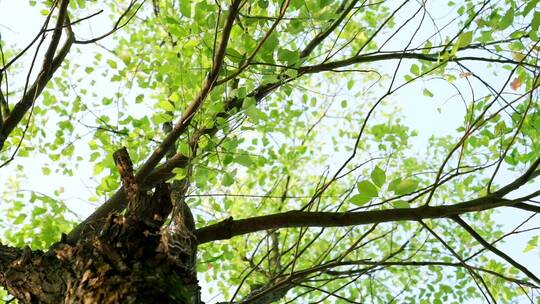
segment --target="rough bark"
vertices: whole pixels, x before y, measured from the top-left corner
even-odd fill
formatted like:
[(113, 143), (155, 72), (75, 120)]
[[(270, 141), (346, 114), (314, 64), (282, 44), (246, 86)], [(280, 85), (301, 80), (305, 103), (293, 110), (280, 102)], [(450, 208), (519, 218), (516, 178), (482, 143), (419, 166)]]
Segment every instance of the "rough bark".
[(128, 208), (125, 214), (114, 214), (108, 217), (107, 221), (96, 236), (80, 240), (75, 244), (68, 243), (65, 238), (55, 245), (47, 252), (24, 250), (0, 245), (0, 284), (6, 287), (10, 293), (22, 303), (171, 303), (192, 304), (200, 303), (200, 290), (194, 269), (195, 258), (193, 255), (195, 243), (192, 238), (193, 232), (184, 230), (192, 223), (176, 225), (173, 231), (162, 227), (172, 209), (171, 192), (168, 184), (159, 184), (151, 195), (141, 190), (133, 177), (133, 172), (126, 149), (114, 153), (128, 199)]

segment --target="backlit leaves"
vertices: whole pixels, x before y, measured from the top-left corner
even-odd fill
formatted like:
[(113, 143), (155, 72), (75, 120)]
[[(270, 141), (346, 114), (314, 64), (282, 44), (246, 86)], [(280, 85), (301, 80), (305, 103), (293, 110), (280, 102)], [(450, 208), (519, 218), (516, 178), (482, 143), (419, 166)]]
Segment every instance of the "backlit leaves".
[(367, 181), (362, 181), (357, 184), (357, 188), (359, 193), (353, 196), (349, 199), (349, 201), (357, 205), (361, 206), (370, 201), (378, 196), (379, 191), (378, 187), (371, 182), (366, 180)]

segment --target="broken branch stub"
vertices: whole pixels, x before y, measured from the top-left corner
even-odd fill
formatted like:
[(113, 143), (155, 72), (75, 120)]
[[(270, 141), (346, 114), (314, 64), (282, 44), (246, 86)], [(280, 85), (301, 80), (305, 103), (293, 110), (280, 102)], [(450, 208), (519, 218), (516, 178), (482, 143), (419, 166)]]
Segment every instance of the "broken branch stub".
[(119, 171), (126, 194), (128, 202), (126, 218), (141, 221), (148, 225), (160, 228), (172, 210), (172, 204), (170, 196), (170, 188), (168, 184), (163, 182), (157, 185), (154, 191), (153, 195), (148, 195), (145, 191), (141, 191), (140, 185), (138, 184), (134, 174), (133, 165), (126, 147), (122, 147), (113, 154), (114, 161)]

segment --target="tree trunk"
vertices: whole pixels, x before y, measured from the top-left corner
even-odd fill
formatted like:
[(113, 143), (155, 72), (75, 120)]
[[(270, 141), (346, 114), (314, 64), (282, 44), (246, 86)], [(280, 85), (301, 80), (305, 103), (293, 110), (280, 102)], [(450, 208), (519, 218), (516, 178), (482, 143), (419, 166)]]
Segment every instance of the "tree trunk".
[(120, 172), (128, 200), (128, 206), (125, 215), (115, 214), (111, 215), (101, 229), (74, 244), (67, 243), (65, 235), (60, 242), (53, 245), (48, 252), (34, 251), (0, 245), (0, 284), (6, 287), (10, 293), (22, 303), (89, 303), (109, 304), (116, 303), (171, 303), (200, 304), (200, 291), (195, 270), (196, 248), (197, 243), (193, 233), (194, 225), (188, 216), (178, 216), (173, 226), (162, 227), (173, 208), (169, 185), (164, 183), (158, 185), (152, 196), (140, 190), (138, 184), (133, 175), (132, 165), (126, 150), (122, 149), (115, 153), (115, 159)]
[[(135, 221), (119, 215), (110, 216), (108, 223), (98, 236), (83, 241), (75, 245), (58, 243), (48, 252), (34, 251), (3, 247), (2, 276), (0, 280), (4, 282), (9, 292), (22, 303), (179, 303), (200, 303), (199, 287), (190, 257), (186, 254), (171, 251), (171, 237), (167, 231), (152, 229), (142, 221)], [(5, 259), (9, 256), (13, 259), (9, 262)]]

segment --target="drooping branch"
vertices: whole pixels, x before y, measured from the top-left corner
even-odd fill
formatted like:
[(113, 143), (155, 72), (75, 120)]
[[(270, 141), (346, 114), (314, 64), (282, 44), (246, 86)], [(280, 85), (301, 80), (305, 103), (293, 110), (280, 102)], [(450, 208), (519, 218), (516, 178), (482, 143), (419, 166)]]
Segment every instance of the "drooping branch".
[[(360, 63), (369, 63), (388, 60), (413, 59), (431, 62), (438, 62), (441, 58), (440, 54), (429, 54), (409, 52), (393, 52), (391, 53), (362, 54), (345, 59), (298, 68), (298, 72), (308, 74), (313, 73), (317, 73), (325, 71), (332, 71), (344, 67)], [(507, 64), (524, 65), (530, 65), (527, 63), (521, 62), (509, 59), (502, 59), (473, 56), (465, 56), (461, 57), (453, 57), (445, 59), (450, 62), (472, 61)], [(537, 65), (532, 67), (539, 68)]]
[(502, 197), (540, 175), (540, 170), (537, 169), (540, 164), (540, 159), (537, 159), (528, 169), (525, 173), (499, 190), (483, 197), (456, 204), (431, 207), (426, 205), (421, 207), (413, 208), (394, 209), (359, 212), (314, 212), (292, 211), (238, 220), (235, 220), (231, 217), (215, 224), (198, 229), (196, 233), (199, 244), (217, 240), (229, 239), (236, 236), (265, 230), (296, 227), (338, 227), (400, 221), (417, 221), (425, 219), (442, 218), (453, 218), (465, 213), (482, 211), (504, 206), (522, 206), (524, 201), (537, 196), (538, 192), (513, 200)]
[(540, 284), (540, 279), (520, 263), (516, 261), (505, 253), (498, 249), (493, 245), (488, 242), (472, 227), (468, 224), (462, 219), (458, 216), (450, 217), (463, 228), (475, 239), (483, 246), (490, 251), (506, 261), (513, 266), (521, 271), (526, 275), (533, 280), (538, 284)]
[(375, 265), (385, 267), (399, 267), (403, 266), (410, 267), (440, 266), (444, 267), (463, 268), (467, 266), (476, 271), (485, 273), (519, 285), (522, 285), (534, 288), (540, 289), (540, 286), (534, 284), (517, 278), (511, 277), (501, 273), (482, 267), (469, 265), (465, 266), (461, 263), (441, 261), (381, 261), (359, 260), (357, 261), (348, 261), (332, 262), (307, 269), (298, 271), (299, 273), (308, 274), (318, 272), (322, 272), (329, 275), (350, 275), (365, 272), (365, 268), (345, 270), (332, 270), (330, 269), (346, 266)]

